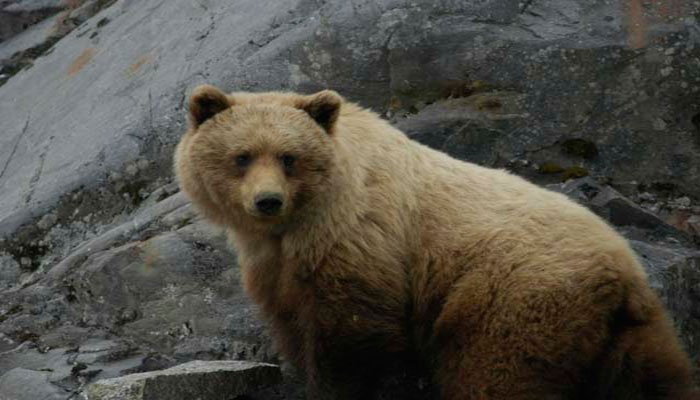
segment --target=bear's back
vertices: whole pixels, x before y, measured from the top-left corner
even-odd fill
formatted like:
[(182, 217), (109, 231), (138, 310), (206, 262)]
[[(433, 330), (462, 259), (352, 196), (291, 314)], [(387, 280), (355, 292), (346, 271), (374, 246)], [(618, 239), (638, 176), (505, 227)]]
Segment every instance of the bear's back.
[(409, 228), (420, 232), (415, 248), (429, 249), (437, 247), (443, 252), (461, 254), (472, 248), (471, 262), (477, 264), (510, 264), (529, 259), (529, 263), (553, 266), (545, 274), (558, 273), (553, 268), (560, 268), (563, 275), (604, 263), (635, 280), (644, 279), (644, 272), (625, 240), (597, 215), (563, 195), (539, 187), (506, 171), (483, 167), (456, 159), (412, 140), (373, 113), (361, 109), (353, 105), (340, 115), (337, 141), (341, 141), (345, 153), (371, 184), (365, 186), (368, 205), (380, 205), (386, 219), (401, 219)]

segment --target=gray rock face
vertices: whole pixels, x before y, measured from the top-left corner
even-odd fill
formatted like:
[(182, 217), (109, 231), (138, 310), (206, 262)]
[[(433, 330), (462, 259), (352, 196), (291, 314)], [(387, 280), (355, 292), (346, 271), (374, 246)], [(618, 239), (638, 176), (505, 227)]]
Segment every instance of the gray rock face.
[[(53, 1), (41, 2), (22, 2), (13, 4), (0, 11), (0, 20), (9, 19), (3, 28), (12, 30), (14, 25), (21, 25), (23, 32), (12, 37), (0, 47), (0, 86), (4, 85), (10, 78), (22, 70), (30, 68), (33, 64), (35, 59), (51, 52), (55, 43), (85, 21), (107, 6), (113, 4), (115, 0), (65, 0), (58, 2)], [(104, 18), (98, 21), (98, 26), (102, 26), (110, 21)], [(27, 23), (27, 19), (33, 22), (42, 21), (33, 25)], [(8, 10), (13, 10), (8, 14)]]
[(11, 257), (5, 255), (0, 257), (0, 287), (12, 286), (17, 282), (20, 276), (20, 267), (18, 263)]
[(700, 360), (700, 306), (700, 291), (700, 251), (676, 246), (665, 246), (636, 241), (632, 241), (632, 246), (647, 268), (652, 285), (658, 291), (668, 308), (680, 333), (686, 348), (696, 361)]
[[(21, 46), (28, 43), (28, 38), (38, 38), (34, 25), (43, 25), (39, 31), (44, 31), (43, 39), (48, 40), (53, 37), (62, 37), (106, 6), (112, 4), (115, 0), (6, 0), (0, 2), (0, 42), (7, 40), (12, 43), (3, 43), (3, 49), (0, 53), (0, 61), (4, 61), (8, 55), (2, 55), (9, 49), (15, 48), (15, 52), (31, 48)], [(24, 35), (29, 30), (35, 31), (35, 33)], [(37, 41), (32, 47), (39, 45), (42, 41)], [(45, 50), (55, 41), (51, 42)]]
[[(403, 23), (390, 42), (390, 65), (397, 65), (392, 71), (392, 87), (396, 107), (418, 113), (398, 124), (415, 137), (458, 157), (494, 166), (504, 166), (515, 160), (528, 160), (534, 167), (532, 173), (560, 179), (577, 174), (602, 175), (622, 184), (633, 180), (640, 184), (665, 183), (697, 196), (697, 161), (694, 154), (698, 146), (697, 128), (692, 121), (697, 119), (698, 108), (682, 100), (688, 92), (697, 91), (698, 71), (685, 61), (698, 58), (695, 19), (679, 15), (674, 24), (652, 26), (647, 34), (651, 45), (638, 51), (628, 47), (620, 8), (612, 9), (602, 1), (585, 4), (577, 2), (528, 2), (524, 11), (478, 18), (469, 13), (443, 19), (424, 12), (412, 23)], [(490, 2), (486, 9), (500, 5), (507, 7), (506, 2)], [(667, 134), (674, 137), (674, 141), (665, 140)]]
[(60, 0), (12, 0), (0, 2), (0, 42), (4, 41), (25, 30), (30, 26), (42, 20), (47, 17), (60, 11), (66, 8), (68, 3)]
[[(10, 351), (3, 352), (0, 356), (0, 375), (4, 388), (21, 387), (26, 379), (25, 374), (16, 372), (17, 369), (41, 372), (33, 378), (41, 377), (41, 391), (59, 393), (63, 400), (82, 390), (86, 384), (96, 379), (104, 379), (117, 377), (127, 374), (167, 368), (176, 364), (174, 360), (161, 357), (148, 356), (131, 342), (119, 339), (113, 340), (98, 338), (97, 332), (84, 330), (72, 338), (74, 342), (79, 341), (81, 346), (54, 348), (49, 347), (51, 335), (45, 336), (46, 341), (39, 346), (26, 342)], [(58, 329), (56, 333), (71, 333), (66, 327)], [(0, 396), (9, 391), (0, 388)], [(54, 337), (54, 343), (59, 339)]]
[[(150, 0), (143, 2), (119, 1), (80, 27), (0, 89), (0, 115), (6, 134), (0, 137), (0, 182), (4, 195), (0, 207), (0, 219), (5, 235), (57, 203), (61, 195), (78, 187), (95, 187), (105, 182), (106, 175), (145, 155), (164, 171), (170, 149), (183, 130), (182, 102), (193, 85), (206, 81), (231, 89), (280, 89), (311, 90), (329, 86), (362, 103), (396, 113), (418, 110), (422, 104), (486, 92), (488, 97), (471, 105), (449, 103), (449, 107), (463, 108), (465, 116), (449, 123), (449, 132), (470, 131), (469, 135), (453, 135), (448, 147), (455, 156), (502, 165), (514, 158), (527, 158), (539, 165), (550, 162), (565, 170), (574, 167), (623, 182), (672, 184), (679, 191), (698, 196), (698, 108), (686, 94), (699, 92), (700, 67), (691, 61), (699, 56), (697, 25), (692, 8), (663, 19), (650, 11), (643, 51), (629, 48), (624, 14), (602, 1), (585, 5), (572, 1), (529, 4), (522, 9), (514, 0), (497, 0), (472, 5), (449, 2), (328, 2), (318, 6), (310, 1), (265, 2), (209, 0), (205, 2)], [(36, 99), (61, 97), (77, 101), (47, 102)], [(675, 137), (665, 141), (659, 131)], [(408, 131), (420, 137), (419, 127)], [(435, 116), (436, 109), (422, 111)]]
[[(182, 131), (184, 114), (180, 112), (186, 89), (204, 80), (210, 68), (219, 68), (218, 77), (238, 62), (229, 53), (242, 47), (255, 47), (248, 43), (249, 33), (267, 29), (274, 22), (292, 19), (295, 2), (270, 3), (249, 1), (233, 3), (225, 1), (198, 3), (160, 0), (148, 3), (120, 1), (59, 42), (50, 54), (35, 60), (33, 67), (16, 75), (0, 88), (0, 118), (6, 133), (0, 139), (0, 186), (4, 194), (0, 207), (0, 224), (6, 235), (48, 206), (57, 202), (60, 196), (82, 185), (93, 188), (105, 182), (108, 173), (128, 168), (126, 164), (148, 154), (147, 158), (161, 161), (160, 169), (169, 171), (170, 160), (162, 152), (169, 149)], [(102, 100), (34, 104), (31, 98), (46, 98), (51, 92), (66, 98)], [(248, 9), (250, 14), (239, 13), (235, 9)], [(33, 174), (26, 175), (25, 167), (34, 170)], [(97, 23), (104, 20), (111, 21), (105, 25)], [(220, 60), (213, 66), (212, 57)], [(37, 79), (44, 79), (41, 84), (35, 85)], [(31, 87), (38, 91), (31, 95)]]
[(61, 8), (66, 7), (69, 2), (60, 0), (7, 0), (2, 2), (3, 9), (9, 12), (26, 12), (33, 11), (56, 8)]
[(58, 21), (58, 15), (55, 15), (27, 28), (25, 31), (7, 40), (0, 45), (0, 63), (3, 67), (3, 72), (8, 65), (11, 58), (16, 54), (27, 50), (28, 49), (41, 47), (55, 32), (56, 25)]
[(0, 377), (0, 398), (4, 400), (63, 400), (67, 398), (68, 393), (53, 385), (48, 382), (49, 372), (42, 372), (17, 368), (8, 372)]
[[(263, 323), (242, 291), (235, 259), (221, 231), (202, 222), (172, 181), (171, 150), (185, 129), (185, 102), (192, 87), (205, 81), (229, 90), (292, 90), (308, 92), (328, 87), (383, 114), (413, 138), (462, 159), (508, 169), (560, 191), (585, 204), (630, 239), (674, 317), (687, 348), (698, 359), (698, 247), (700, 240), (700, 103), (694, 100), (700, 92), (700, 8), (690, 1), (665, 9), (651, 3), (640, 16), (625, 7), (601, 0), (536, 1), (492, 0), (480, 2), (431, 1), (199, 0), (88, 0), (82, 1), (0, 0), (0, 383), (0, 397), (33, 380), (37, 396), (74, 397), (94, 380), (168, 368), (187, 361), (241, 359), (279, 363)], [(430, 399), (422, 379), (402, 377), (389, 381), (384, 398)], [(254, 399), (303, 399), (297, 380), (249, 394)]]
[[(256, 311), (241, 291), (237, 269), (233, 268), (235, 257), (230, 251), (220, 231), (202, 222), (182, 195), (173, 193), (172, 185), (165, 185), (147, 196), (135, 212), (125, 217), (125, 223), (116, 222), (67, 247), (51, 244), (52, 253), (44, 258), (51, 268), (45, 271), (43, 262), (37, 271), (22, 272), (11, 257), (5, 256), (3, 270), (7, 272), (9, 288), (0, 294), (0, 377), (14, 368), (52, 371), (45, 384), (59, 388), (66, 398), (82, 389), (85, 384), (95, 380), (166, 368), (191, 360), (242, 359), (268, 361), (276, 361), (264, 324), (256, 318)], [(71, 240), (65, 233), (83, 229), (80, 223), (69, 226), (51, 225), (47, 237), (55, 238), (58, 243)], [(16, 381), (17, 375), (7, 375), (8, 384)]]
[(98, 381), (90, 386), (87, 391), (87, 400), (189, 400), (195, 398), (201, 400), (217, 400), (230, 399), (253, 392), (263, 386), (271, 386), (279, 383), (281, 376), (278, 367), (270, 364), (255, 363), (236, 361), (212, 361), (208, 362), (194, 361), (162, 371), (136, 374), (124, 377)]

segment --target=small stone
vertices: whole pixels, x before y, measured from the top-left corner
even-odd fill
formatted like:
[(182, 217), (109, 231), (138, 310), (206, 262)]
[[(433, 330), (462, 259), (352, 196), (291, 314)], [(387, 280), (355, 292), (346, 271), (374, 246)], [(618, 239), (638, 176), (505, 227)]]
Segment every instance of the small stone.
[(145, 170), (149, 167), (150, 163), (149, 161), (145, 159), (142, 159), (137, 162), (137, 166), (141, 171)]
[(662, 119), (658, 118), (656, 118), (653, 122), (653, 128), (657, 131), (662, 131), (666, 129), (667, 128), (667, 124)]
[(688, 225), (688, 229), (693, 235), (700, 236), (700, 215), (693, 215), (689, 218), (688, 219), (687, 223)]
[(41, 218), (37, 224), (37, 227), (42, 230), (47, 230), (54, 226), (56, 224), (57, 220), (57, 216), (54, 214), (46, 214)]
[(172, 182), (172, 183), (165, 185), (163, 188), (169, 196), (179, 192), (179, 186), (177, 182)]
[(112, 182), (117, 182), (122, 180), (123, 178), (123, 177), (120, 173), (116, 172), (111, 172), (109, 175), (109, 180)]
[(137, 165), (133, 164), (129, 164), (126, 168), (125, 170), (126, 174), (132, 177), (136, 176), (139, 172), (139, 169)]
[(20, 266), (24, 269), (30, 269), (32, 266), (32, 262), (31, 258), (27, 257), (22, 257), (20, 260)]
[(424, 109), (427, 105), (425, 102), (419, 101), (414, 104), (414, 108), (416, 112), (419, 112)]
[(153, 198), (157, 202), (162, 200), (168, 197), (168, 195), (165, 190), (165, 189), (161, 187), (155, 190), (147, 196)]
[(656, 200), (656, 196), (653, 194), (649, 192), (643, 192), (638, 195), (638, 199), (639, 201), (648, 202), (655, 202)]
[(673, 69), (672, 67), (668, 67), (661, 69), (661, 71), (660, 72), (663, 77), (667, 77), (672, 73)]
[(676, 208), (680, 208), (685, 209), (690, 207), (691, 205), (691, 200), (688, 196), (684, 196), (679, 198), (675, 199), (669, 203), (670, 206)]
[(115, 341), (109, 340), (90, 339), (81, 345), (78, 350), (81, 353), (90, 353), (103, 352), (114, 348), (118, 346), (118, 345)]
[[(19, 278), (21, 274), (19, 266), (17, 262), (12, 257), (5, 255), (0, 255), (0, 288), (3, 282), (7, 284), (7, 283), (12, 284), (16, 283)], [(1, 333), (0, 338), (2, 338)]]
[(131, 308), (126, 308), (117, 316), (117, 320), (115, 322), (116, 325), (120, 326), (137, 320), (139, 316), (138, 310)]
[(647, 206), (647, 210), (651, 212), (656, 214), (660, 212), (661, 208), (661, 204), (660, 203), (656, 203), (652, 205), (648, 207)]

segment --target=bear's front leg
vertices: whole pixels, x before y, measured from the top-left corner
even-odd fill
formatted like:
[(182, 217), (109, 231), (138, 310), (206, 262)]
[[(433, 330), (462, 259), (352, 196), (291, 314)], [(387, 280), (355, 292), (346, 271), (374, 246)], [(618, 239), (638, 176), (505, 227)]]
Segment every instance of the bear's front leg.
[[(316, 269), (305, 300), (297, 309), (299, 322), (304, 331), (304, 364), (307, 374), (309, 399), (316, 400), (373, 399), (380, 379), (388, 361), (407, 350), (408, 341), (405, 329), (407, 323), (405, 313), (406, 308), (405, 289), (400, 276), (384, 276), (381, 272), (390, 269), (376, 267), (372, 269), (378, 275), (369, 280), (364, 268), (342, 262), (351, 256), (344, 255), (341, 249), (334, 253), (334, 258), (326, 259), (327, 263)], [(399, 268), (391, 268), (391, 274), (403, 270)], [(393, 286), (386, 282), (396, 282)]]
[(358, 351), (349, 354), (348, 348), (344, 349), (329, 348), (324, 342), (312, 344), (312, 349), (307, 349), (306, 358), (307, 399), (312, 400), (350, 400), (365, 399), (370, 400), (375, 398), (380, 369), (376, 351), (374, 357), (366, 352)]
[(322, 301), (318, 301), (313, 308), (314, 312), (307, 321), (303, 349), (304, 366), (306, 371), (308, 400), (344, 400), (371, 399), (375, 398), (379, 380), (385, 369), (387, 360), (391, 359), (395, 345), (404, 341), (388, 337), (385, 330), (379, 328), (380, 322), (375, 318), (365, 318), (372, 313), (367, 310), (362, 310), (352, 303), (344, 303), (340, 306), (324, 297)]

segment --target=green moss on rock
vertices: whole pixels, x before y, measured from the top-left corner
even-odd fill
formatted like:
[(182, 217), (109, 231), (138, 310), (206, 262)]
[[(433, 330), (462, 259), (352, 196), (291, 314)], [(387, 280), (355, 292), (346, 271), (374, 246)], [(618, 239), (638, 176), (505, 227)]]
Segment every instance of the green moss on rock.
[(545, 174), (554, 174), (564, 172), (566, 169), (561, 166), (560, 165), (553, 162), (544, 162), (546, 163), (541, 164), (538, 170), (540, 173)]
[(565, 181), (572, 179), (581, 178), (589, 175), (589, 171), (586, 168), (578, 166), (572, 166), (574, 167), (567, 168), (564, 172), (562, 176), (562, 180)]

